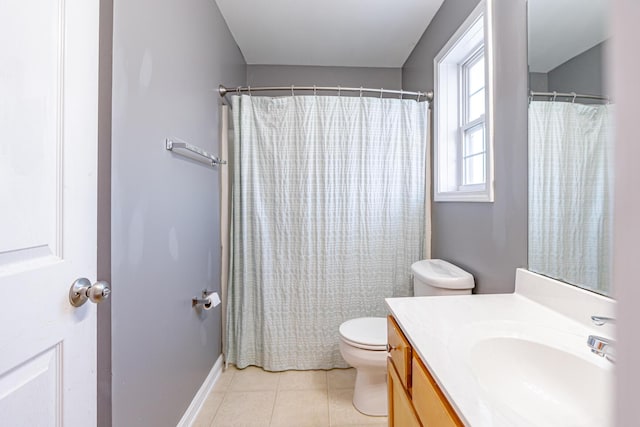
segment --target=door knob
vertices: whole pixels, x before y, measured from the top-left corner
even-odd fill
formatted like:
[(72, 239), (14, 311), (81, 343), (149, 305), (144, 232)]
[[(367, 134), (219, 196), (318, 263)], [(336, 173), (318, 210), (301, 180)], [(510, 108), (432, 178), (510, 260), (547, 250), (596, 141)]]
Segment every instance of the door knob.
[(108, 299), (111, 292), (108, 281), (99, 281), (93, 284), (86, 278), (79, 278), (72, 283), (69, 293), (69, 302), (75, 307), (81, 307), (88, 299), (95, 303), (98, 303)]

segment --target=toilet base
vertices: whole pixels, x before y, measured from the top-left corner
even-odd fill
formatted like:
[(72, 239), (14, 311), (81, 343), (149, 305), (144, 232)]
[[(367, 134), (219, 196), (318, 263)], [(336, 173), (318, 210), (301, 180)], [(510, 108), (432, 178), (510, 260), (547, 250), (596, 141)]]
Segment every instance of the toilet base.
[(356, 378), (353, 399), (353, 405), (360, 412), (366, 415), (373, 416), (387, 416), (388, 412), (386, 359), (387, 359), (387, 351), (376, 351), (357, 348), (348, 344), (341, 339), (339, 345), (341, 353), (346, 362), (356, 369)]
[(353, 403), (354, 407), (360, 412), (366, 415), (373, 416), (388, 416), (387, 380), (387, 374), (385, 369), (380, 374), (380, 370), (362, 369), (358, 369), (356, 375), (356, 381), (354, 390)]

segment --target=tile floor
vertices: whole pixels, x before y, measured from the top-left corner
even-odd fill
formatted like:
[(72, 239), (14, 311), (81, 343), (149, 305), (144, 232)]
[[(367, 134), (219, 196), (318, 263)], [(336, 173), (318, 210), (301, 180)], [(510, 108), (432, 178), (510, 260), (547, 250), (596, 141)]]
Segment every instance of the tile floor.
[(328, 371), (304, 371), (268, 372), (256, 367), (249, 367), (242, 370), (230, 367), (221, 375), (204, 404), (193, 427), (225, 427), (229, 426), (238, 427), (250, 426), (263, 427), (300, 427), (313, 426), (324, 427), (387, 426), (387, 417), (370, 417), (362, 414), (353, 407), (352, 400), (355, 373), (355, 369), (336, 369)]

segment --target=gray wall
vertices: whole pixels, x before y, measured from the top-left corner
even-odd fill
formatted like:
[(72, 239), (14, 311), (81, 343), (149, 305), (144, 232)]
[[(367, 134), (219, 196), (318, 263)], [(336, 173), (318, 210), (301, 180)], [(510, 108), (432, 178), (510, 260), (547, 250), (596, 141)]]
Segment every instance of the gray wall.
[[(402, 70), (398, 68), (337, 67), (319, 66), (290, 66), (268, 65), (247, 65), (247, 83), (252, 86), (288, 86), (292, 85), (321, 86), (366, 87), (375, 88), (402, 89)], [(359, 96), (356, 94), (344, 93), (345, 96)], [(282, 91), (270, 95), (283, 95)], [(330, 93), (335, 96), (335, 91)]]
[[(579, 94), (585, 94), (608, 95), (604, 66), (607, 62), (608, 55), (607, 50), (608, 42), (603, 42), (587, 50), (563, 63), (547, 73), (541, 73), (533, 72), (529, 74), (529, 90), (546, 92), (551, 91), (563, 92), (568, 93), (575, 92)], [(583, 103), (599, 102), (582, 99), (579, 101)]]
[(529, 89), (532, 91), (547, 92), (549, 89), (548, 74), (539, 72), (530, 72), (529, 75)]
[[(100, 0), (99, 72), (98, 151), (98, 194), (97, 225), (97, 279), (111, 282), (111, 134), (112, 70), (113, 0)], [(108, 427), (112, 426), (111, 375), (112, 366), (111, 355), (111, 300), (105, 300), (97, 306), (97, 419), (99, 427)]]
[(606, 41), (589, 49), (555, 68), (548, 73), (548, 87), (550, 91), (567, 92), (574, 92), (582, 94), (592, 94), (601, 95), (607, 93), (604, 82), (603, 66), (606, 53)]
[[(495, 79), (496, 85), (494, 118), (495, 203), (481, 203), (437, 202), (432, 204), (433, 257), (445, 259), (466, 269), (475, 276), (478, 293), (499, 293), (510, 292), (514, 290), (515, 268), (527, 266), (527, 56), (526, 13), (526, 0), (495, 0), (494, 32), (495, 48)], [(403, 70), (403, 85), (405, 89), (412, 90), (433, 88), (433, 59), (477, 4), (477, 0), (446, 0), (443, 4), (405, 64)]]
[(219, 290), (219, 194), (218, 171), (209, 166), (174, 154), (164, 149), (164, 138), (177, 137), (218, 154), (219, 97), (216, 90), (219, 83), (232, 86), (244, 84), (246, 73), (245, 62), (213, 0), (115, 0), (113, 26), (112, 195), (112, 300), (113, 426), (175, 426), (188, 406), (221, 352), (221, 320), (219, 307), (203, 314), (191, 308), (191, 298), (206, 288)]

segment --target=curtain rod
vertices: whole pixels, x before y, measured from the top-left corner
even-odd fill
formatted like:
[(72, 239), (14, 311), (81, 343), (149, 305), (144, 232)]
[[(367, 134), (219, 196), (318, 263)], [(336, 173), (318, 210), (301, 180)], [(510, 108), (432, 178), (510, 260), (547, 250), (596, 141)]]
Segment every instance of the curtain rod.
[(538, 96), (542, 96), (553, 97), (553, 101), (558, 97), (563, 97), (577, 99), (575, 98), (593, 99), (605, 101), (609, 102), (610, 101), (609, 97), (605, 96), (598, 95), (582, 94), (578, 94), (574, 92), (569, 93), (557, 92), (556, 91), (550, 92), (542, 92), (530, 91), (530, 96), (533, 97)]
[(339, 96), (341, 91), (350, 92), (359, 92), (361, 97), (363, 93), (395, 94), (401, 97), (406, 96), (415, 96), (417, 101), (421, 98), (425, 98), (428, 102), (432, 102), (434, 96), (433, 91), (423, 92), (383, 89), (345, 87), (305, 86), (295, 86), (253, 87), (250, 86), (246, 87), (228, 88), (220, 84), (218, 91), (221, 97), (223, 97), (230, 93), (269, 91), (291, 91), (292, 95), (296, 91), (327, 91), (337, 91)]

